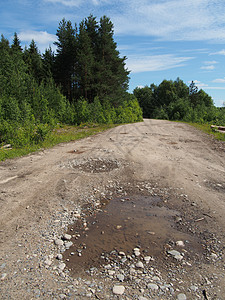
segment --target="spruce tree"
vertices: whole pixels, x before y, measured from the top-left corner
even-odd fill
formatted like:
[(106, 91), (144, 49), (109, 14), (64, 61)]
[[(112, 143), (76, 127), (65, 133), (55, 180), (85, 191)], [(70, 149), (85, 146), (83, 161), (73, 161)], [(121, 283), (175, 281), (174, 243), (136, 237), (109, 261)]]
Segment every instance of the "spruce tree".
[(56, 83), (62, 87), (62, 91), (65, 96), (71, 101), (75, 93), (77, 87), (76, 64), (77, 60), (76, 59), (77, 52), (76, 50), (77, 42), (76, 40), (77, 32), (76, 28), (73, 28), (71, 21), (66, 21), (64, 18), (60, 23), (56, 34), (59, 41), (55, 42), (56, 47), (57, 46), (55, 62), (55, 68), (54, 75)]
[(93, 69), (94, 65), (93, 44), (91, 39), (88, 33), (85, 23), (85, 21), (80, 22), (78, 39), (77, 50), (77, 59), (78, 63), (77, 68), (78, 80), (78, 84), (80, 89), (80, 93), (84, 98), (89, 100), (89, 102), (93, 100), (92, 98), (93, 96), (91, 90), (94, 87), (92, 86), (94, 74)]
[(125, 63), (126, 57), (120, 58), (119, 53), (117, 49), (117, 45), (113, 38), (114, 31), (113, 30), (113, 24), (107, 16), (103, 16), (100, 20), (98, 43), (98, 55), (97, 59), (98, 63), (97, 68), (97, 96), (101, 98), (108, 96), (112, 99), (118, 96), (127, 90), (128, 86), (129, 77), (128, 76), (129, 72), (125, 67)]

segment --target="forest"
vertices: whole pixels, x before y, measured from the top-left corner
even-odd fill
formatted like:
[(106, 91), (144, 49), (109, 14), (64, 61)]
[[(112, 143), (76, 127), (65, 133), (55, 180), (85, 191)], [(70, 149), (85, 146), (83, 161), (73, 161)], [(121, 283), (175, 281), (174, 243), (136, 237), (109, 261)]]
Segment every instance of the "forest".
[(129, 80), (129, 72), (125, 66), (126, 57), (120, 57), (113, 35), (113, 25), (109, 18), (103, 16), (98, 22), (94, 16), (90, 15), (77, 26), (73, 26), (71, 22), (64, 19), (59, 23), (56, 35), (56, 49), (55, 54), (50, 47), (42, 55), (33, 39), (28, 47), (23, 48), (16, 32), (11, 44), (2, 34), (0, 42), (0, 144), (10, 143), (13, 147), (21, 147), (31, 144), (40, 143), (55, 127), (57, 123), (77, 125), (84, 123), (125, 123), (142, 121), (142, 111), (136, 98), (127, 92)]
[(212, 99), (206, 92), (201, 89), (199, 91), (193, 80), (189, 86), (184, 83), (179, 77), (175, 81), (171, 80), (163, 80), (158, 86), (154, 84), (140, 88), (135, 88), (133, 92), (134, 96), (138, 99), (140, 105), (143, 111), (143, 116), (146, 118), (151, 118), (182, 121), (197, 123), (206, 123), (218, 125), (225, 125), (225, 107), (215, 107)]
[(188, 87), (179, 77), (176, 81), (165, 80), (159, 85), (152, 84), (143, 88), (135, 88), (132, 94), (128, 93), (129, 77), (129, 72), (126, 68), (126, 57), (121, 57), (114, 39), (113, 24), (109, 18), (104, 15), (99, 21), (92, 14), (77, 25), (64, 19), (60, 22), (56, 33), (55, 52), (50, 48), (46, 49), (44, 53), (40, 52), (33, 39), (28, 47), (23, 48), (16, 32), (12, 44), (2, 34), (0, 42), (0, 147), (8, 143), (14, 147), (23, 147), (27, 145), (38, 144), (45, 140), (58, 124), (77, 125), (85, 123), (116, 124), (142, 121), (143, 116), (147, 118), (153, 118), (225, 125), (225, 108), (216, 108), (211, 97), (202, 90), (198, 90), (193, 81)]

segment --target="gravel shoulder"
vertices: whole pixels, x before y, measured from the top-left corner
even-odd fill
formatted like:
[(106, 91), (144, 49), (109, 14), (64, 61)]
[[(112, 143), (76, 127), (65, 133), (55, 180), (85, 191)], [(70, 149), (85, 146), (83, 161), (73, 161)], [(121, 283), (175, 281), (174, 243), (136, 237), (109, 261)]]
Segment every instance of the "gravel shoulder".
[[(224, 241), (225, 237), (225, 143), (217, 141), (194, 128), (185, 124), (159, 120), (144, 120), (144, 122), (120, 126), (82, 140), (59, 145), (51, 149), (41, 151), (22, 158), (0, 162), (0, 293), (2, 299), (138, 299), (225, 299)], [(175, 212), (169, 219), (171, 227), (165, 228), (164, 223), (159, 221), (159, 230), (153, 233), (149, 227), (149, 248), (143, 241), (123, 250), (123, 244), (103, 253), (94, 266), (72, 265), (73, 248), (82, 236), (74, 224), (81, 224), (81, 233), (92, 229), (88, 217), (99, 212), (104, 212), (105, 202), (116, 197), (121, 199), (132, 198), (132, 195), (143, 197), (158, 197), (161, 201), (156, 204), (157, 208)], [(78, 251), (75, 256), (83, 255)], [(163, 239), (159, 232), (164, 233)]]

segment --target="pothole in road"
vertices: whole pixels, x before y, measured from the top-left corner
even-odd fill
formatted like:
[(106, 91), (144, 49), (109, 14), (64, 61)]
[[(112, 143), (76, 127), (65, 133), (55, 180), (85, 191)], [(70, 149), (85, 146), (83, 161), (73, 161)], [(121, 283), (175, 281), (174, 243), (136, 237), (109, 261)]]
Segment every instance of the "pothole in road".
[(88, 158), (90, 159), (77, 160), (73, 160), (68, 163), (69, 167), (74, 169), (78, 169), (78, 170), (90, 173), (96, 173), (107, 172), (117, 169), (121, 166), (121, 163), (119, 161), (110, 159), (92, 158)]
[(176, 241), (184, 241), (186, 253), (188, 249), (195, 252), (197, 248), (199, 253), (200, 246), (197, 241), (191, 236), (176, 229), (175, 221), (181, 214), (177, 211), (161, 206), (162, 200), (157, 197), (142, 196), (141, 195), (124, 198), (115, 198), (102, 204), (101, 208), (87, 216), (85, 215), (69, 229), (69, 233), (73, 235), (73, 246), (68, 249), (64, 254), (64, 260), (67, 261), (67, 265), (72, 274), (77, 274), (82, 270), (84, 271), (92, 267), (98, 267), (103, 264), (107, 264), (105, 253), (109, 253), (115, 250), (120, 251), (132, 256), (134, 247), (138, 247), (143, 251), (142, 255), (160, 258), (165, 258), (165, 244), (171, 249), (169, 243), (174, 240), (173, 247)]

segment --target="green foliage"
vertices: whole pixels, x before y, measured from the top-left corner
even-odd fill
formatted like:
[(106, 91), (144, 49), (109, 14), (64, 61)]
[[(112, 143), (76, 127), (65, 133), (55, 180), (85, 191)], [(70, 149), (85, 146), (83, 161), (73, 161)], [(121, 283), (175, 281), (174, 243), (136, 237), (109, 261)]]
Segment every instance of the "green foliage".
[(176, 81), (169, 81), (165, 80), (158, 86), (153, 85), (142, 88), (136, 88), (133, 93), (137, 98), (142, 109), (144, 117), (161, 119), (176, 120), (181, 120), (189, 122), (207, 123), (211, 123), (223, 125), (225, 120), (225, 111), (221, 108), (217, 108), (214, 106), (212, 98), (202, 90), (198, 90), (193, 80), (189, 87), (181, 80), (178, 77)]
[(79, 28), (73, 27), (71, 21), (61, 20), (56, 34), (58, 39), (56, 43), (57, 49), (55, 55), (49, 47), (42, 55), (33, 39), (28, 48), (22, 49), (16, 32), (11, 47), (8, 40), (1, 36), (0, 45), (0, 144), (10, 143), (13, 148), (35, 147), (44, 143), (51, 137), (51, 133), (58, 123), (65, 124), (97, 123), (104, 124), (142, 121), (142, 112), (136, 98), (126, 92), (128, 84), (128, 72), (125, 68), (125, 57), (120, 58), (119, 53), (116, 49), (117, 46), (113, 38), (113, 23), (106, 17), (101, 17), (99, 24), (92, 15), (80, 23)]

